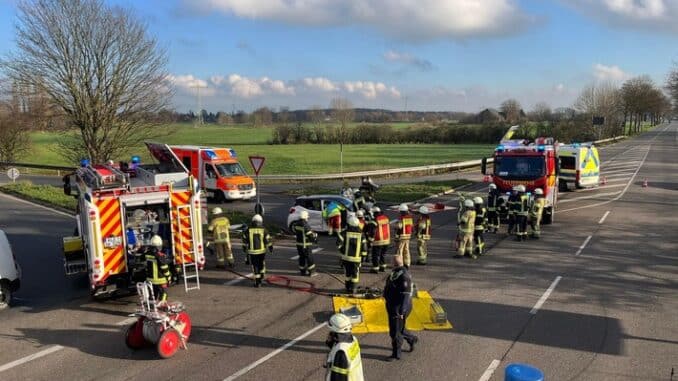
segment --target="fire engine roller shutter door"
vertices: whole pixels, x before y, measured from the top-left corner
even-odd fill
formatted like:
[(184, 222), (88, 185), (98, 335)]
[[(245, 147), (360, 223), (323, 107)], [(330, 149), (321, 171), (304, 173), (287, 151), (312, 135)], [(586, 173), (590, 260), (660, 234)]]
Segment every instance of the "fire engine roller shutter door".
[(125, 253), (123, 245), (123, 231), (120, 205), (120, 201), (116, 198), (101, 198), (96, 200), (96, 204), (99, 211), (101, 236), (103, 247), (103, 257), (104, 271), (100, 280), (103, 281), (110, 276), (125, 272), (126, 268)]
[(131, 207), (135, 206), (144, 205), (167, 204), (169, 200), (169, 196), (166, 194), (164, 194), (149, 196), (149, 194), (135, 194), (133, 195), (121, 196), (120, 199), (123, 204), (127, 207)]

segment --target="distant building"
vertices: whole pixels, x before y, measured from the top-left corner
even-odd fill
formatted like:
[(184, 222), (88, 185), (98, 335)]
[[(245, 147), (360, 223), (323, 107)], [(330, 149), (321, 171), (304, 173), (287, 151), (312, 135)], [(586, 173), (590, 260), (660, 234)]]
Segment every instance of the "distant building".
[(491, 108), (487, 108), (482, 111), (476, 116), (476, 123), (484, 124), (489, 123), (501, 122), (505, 121), (505, 117), (498, 110)]

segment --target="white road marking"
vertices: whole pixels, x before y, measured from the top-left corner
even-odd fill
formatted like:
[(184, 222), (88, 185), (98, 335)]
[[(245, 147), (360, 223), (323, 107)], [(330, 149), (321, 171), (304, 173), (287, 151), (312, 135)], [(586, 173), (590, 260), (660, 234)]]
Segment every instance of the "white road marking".
[(250, 273), (246, 275), (246, 278), (240, 277), (236, 278), (224, 283), (224, 285), (229, 286), (237, 283), (243, 280), (250, 278), (255, 274), (252, 273)]
[(599, 221), (598, 224), (603, 224), (608, 215), (609, 215), (610, 211), (609, 210), (605, 212), (605, 213)]
[[(581, 189), (576, 189), (576, 193), (586, 192), (597, 191), (601, 190), (601, 188), (605, 187), (607, 188), (622, 187), (626, 185), (625, 183), (623, 184), (614, 184), (616, 185), (601, 184), (597, 187)], [(612, 180), (608, 180), (608, 183), (613, 181)]]
[(299, 255), (296, 255), (290, 258), (292, 260), (297, 260), (299, 257)]
[(115, 323), (116, 326), (124, 326), (132, 323), (138, 320), (138, 317), (130, 317), (126, 319), (119, 322)]
[(584, 242), (579, 248), (576, 253), (575, 256), (579, 256), (580, 255), (582, 251), (586, 246), (589, 242), (592, 237), (593, 236), (589, 235)]
[(529, 313), (533, 314), (533, 315), (537, 313), (537, 312), (548, 298), (562, 278), (561, 276), (557, 276), (550, 286), (544, 293)]
[(569, 198), (557, 201), (560, 203), (566, 203), (576, 201), (589, 199), (604, 196), (618, 195), (621, 191), (617, 191), (615, 192), (611, 192), (594, 194), (592, 195), (579, 197)]
[(71, 214), (42, 205), (9, 195), (8, 194), (0, 193), (0, 195), (4, 196), (4, 197), (12, 199), (16, 201), (31, 205), (32, 206), (44, 209), (52, 212), (58, 214), (75, 219), (75, 215)]
[(480, 377), (479, 381), (486, 381), (490, 380), (490, 379), (500, 363), (500, 360), (494, 359), (490, 364), (481, 377)]
[(604, 171), (601, 175), (604, 176), (612, 174), (626, 173), (635, 171), (634, 170), (637, 165), (632, 165), (634, 166), (630, 166), (627, 168), (615, 168), (612, 170), (608, 170)]
[(316, 248), (312, 250), (312, 254), (313, 252), (314, 254), (319, 252), (323, 250), (323, 248)]
[(318, 325), (306, 332), (287, 343), (274, 351), (254, 362), (242, 369), (223, 380), (226, 381), (231, 381), (236, 379), (282, 352), (287, 349), (291, 347), (301, 340), (314, 333), (320, 329), (326, 326), (326, 322)]
[(58, 351), (65, 348), (59, 345), (56, 345), (31, 355), (22, 358), (11, 362), (4, 365), (0, 366), (0, 372), (2, 372), (23, 364)]

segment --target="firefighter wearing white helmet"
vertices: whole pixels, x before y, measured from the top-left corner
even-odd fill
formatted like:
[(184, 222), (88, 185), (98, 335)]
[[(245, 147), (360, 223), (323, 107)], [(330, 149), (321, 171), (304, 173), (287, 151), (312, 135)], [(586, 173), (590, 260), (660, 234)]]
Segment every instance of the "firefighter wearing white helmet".
[(163, 245), (163, 241), (161, 237), (155, 234), (151, 239), (150, 244), (151, 248), (147, 251), (145, 256), (146, 262), (146, 281), (150, 282), (153, 287), (153, 291), (157, 301), (167, 301), (167, 295), (166, 290), (170, 281), (171, 277), (169, 266), (169, 259), (162, 250)]
[(473, 239), (475, 219), (476, 212), (475, 214), (474, 203), (470, 198), (463, 201), (464, 208), (464, 212), (462, 213), (458, 222), (458, 231), (459, 229), (458, 238), (458, 248), (456, 258), (460, 258), (467, 255), (474, 259), (478, 258), (473, 251)]
[(516, 210), (519, 209), (520, 197), (519, 191), (520, 187), (517, 185), (512, 187), (512, 191), (509, 197), (507, 202), (508, 212), (508, 234), (510, 235), (515, 233), (516, 223)]
[(542, 188), (536, 188), (534, 192), (535, 196), (533, 200), (530, 205), (529, 220), (531, 231), (531, 237), (538, 239), (540, 238), (540, 225), (545, 204), (545, 200)]
[(387, 216), (383, 214), (380, 208), (376, 206), (370, 210), (374, 214), (374, 218), (370, 220), (368, 224), (365, 228), (365, 233), (369, 246), (371, 246), (372, 264), (370, 272), (375, 273), (384, 272), (386, 268), (385, 257), (386, 252), (390, 244), (390, 222)]
[(483, 205), (483, 199), (480, 197), (476, 197), (473, 199), (476, 215), (474, 225), (474, 246), (476, 255), (480, 255), (484, 254), (485, 243), (483, 234), (486, 228), (487, 219), (486, 218), (486, 209)]
[(332, 316), (329, 320), (328, 325), (330, 331), (325, 342), (330, 349), (325, 366), (327, 370), (325, 378), (326, 381), (344, 380), (349, 381), (364, 381), (359, 342), (351, 333), (352, 325), (350, 320), (345, 314), (337, 313)]
[(348, 293), (355, 294), (359, 280), (361, 259), (366, 250), (366, 240), (363, 231), (360, 227), (358, 218), (352, 214), (347, 221), (347, 228), (340, 233), (337, 238), (337, 246), (341, 256), (341, 260), (345, 275), (345, 288)]
[(427, 265), (427, 243), (431, 238), (431, 219), (429, 215), (429, 209), (425, 206), (421, 206), (418, 211), (419, 215), (416, 224), (417, 248), (418, 257), (416, 264), (419, 265)]
[(304, 209), (300, 214), (298, 220), (293, 221), (290, 225), (290, 229), (295, 236), (296, 246), (298, 254), (298, 263), (300, 274), (304, 276), (311, 276), (314, 274), (316, 265), (315, 266), (312, 250), (312, 245), (317, 242), (317, 233), (313, 231), (308, 223), (309, 213)]
[(523, 241), (527, 239), (527, 226), (529, 211), (530, 204), (529, 200), (529, 196), (525, 193), (526, 189), (524, 185), (517, 185), (517, 196), (514, 202), (513, 206), (515, 217), (515, 226), (516, 240)]
[(229, 230), (230, 230), (230, 220), (223, 214), (223, 210), (218, 207), (212, 208), (212, 219), (208, 227), (208, 231), (212, 233), (212, 241), (214, 244), (214, 250), (217, 260), (216, 268), (224, 269), (226, 262), (231, 269), (234, 265), (234, 260), (233, 256)]
[(500, 226), (499, 210), (501, 197), (499, 193), (495, 184), (491, 183), (489, 187), (487, 198), (487, 230), (495, 233), (499, 230)]
[(255, 214), (252, 218), (252, 225), (245, 227), (242, 234), (243, 250), (247, 255), (252, 266), (254, 277), (254, 287), (261, 287), (266, 272), (265, 259), (267, 251), (272, 253), (273, 249), (272, 240), (266, 228), (263, 227), (263, 219), (261, 215)]
[(414, 228), (414, 220), (409, 211), (408, 205), (404, 203), (399, 205), (399, 214), (395, 229), (395, 237), (398, 242), (398, 247), (396, 255), (402, 256), (405, 268), (409, 268), (411, 263), (410, 242)]

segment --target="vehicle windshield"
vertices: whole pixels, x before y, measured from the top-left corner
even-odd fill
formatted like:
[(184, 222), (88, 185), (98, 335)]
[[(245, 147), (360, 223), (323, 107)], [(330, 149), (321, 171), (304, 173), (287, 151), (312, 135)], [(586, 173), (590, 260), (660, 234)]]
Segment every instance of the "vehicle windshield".
[(247, 175), (243, 167), (238, 163), (223, 163), (221, 164), (216, 164), (215, 166), (218, 172), (220, 177), (243, 176)]
[(495, 174), (501, 178), (510, 179), (520, 179), (529, 180), (541, 177), (545, 174), (545, 161), (543, 157), (527, 156), (505, 156), (495, 158)]
[(573, 157), (562, 157), (560, 158), (561, 162), (561, 168), (564, 169), (571, 170), (575, 170), (576, 168), (575, 158)]

